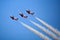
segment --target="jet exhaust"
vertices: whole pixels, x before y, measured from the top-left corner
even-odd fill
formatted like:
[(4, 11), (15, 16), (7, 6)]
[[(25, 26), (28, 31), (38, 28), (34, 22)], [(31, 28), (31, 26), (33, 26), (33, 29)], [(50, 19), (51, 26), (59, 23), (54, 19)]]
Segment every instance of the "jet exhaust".
[(45, 22), (39, 18), (37, 17), (35, 17), (36, 19), (44, 25), (53, 32), (59, 36), (60, 36), (60, 31), (57, 30), (50, 25)]
[(22, 22), (18, 22), (20, 23), (25, 27), (31, 31), (36, 34), (41, 38), (45, 40), (51, 40), (51, 39), (40, 32), (34, 29), (30, 26)]
[(47, 29), (40, 25), (35, 22), (30, 20), (30, 22), (34, 24), (36, 26), (42, 30), (47, 34), (56, 40), (58, 40), (58, 37), (53, 33)]

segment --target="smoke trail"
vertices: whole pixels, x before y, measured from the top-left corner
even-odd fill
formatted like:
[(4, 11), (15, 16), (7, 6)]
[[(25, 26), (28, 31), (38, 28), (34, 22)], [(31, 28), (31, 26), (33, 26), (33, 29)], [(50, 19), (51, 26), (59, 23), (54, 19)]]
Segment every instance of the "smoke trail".
[(53, 32), (59, 36), (60, 36), (60, 32), (52, 27), (52, 26), (48, 24), (39, 18), (38, 17), (34, 17), (39, 21), (49, 29)]
[(42, 26), (41, 26), (33, 21), (30, 20), (30, 22), (34, 24), (34, 25), (38, 27), (50, 36), (54, 38), (56, 40), (58, 40), (58, 37), (53, 33)]
[(40, 37), (45, 40), (52, 40), (43, 34), (34, 29), (30, 26), (22, 22), (20, 22), (22, 25), (28, 29), (36, 34)]

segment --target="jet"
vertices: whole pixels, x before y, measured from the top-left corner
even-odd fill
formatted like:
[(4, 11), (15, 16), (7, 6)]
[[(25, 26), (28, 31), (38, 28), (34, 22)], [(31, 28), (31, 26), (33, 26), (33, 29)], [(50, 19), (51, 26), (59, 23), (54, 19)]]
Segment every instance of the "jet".
[(19, 15), (24, 18), (27, 18), (29, 16), (26, 16), (22, 13), (19, 14)]
[(27, 10), (25, 11), (29, 14), (34, 15), (34, 11), (33, 13), (31, 10)]
[(14, 17), (15, 16), (10, 16), (11, 19), (17, 21), (19, 19)]

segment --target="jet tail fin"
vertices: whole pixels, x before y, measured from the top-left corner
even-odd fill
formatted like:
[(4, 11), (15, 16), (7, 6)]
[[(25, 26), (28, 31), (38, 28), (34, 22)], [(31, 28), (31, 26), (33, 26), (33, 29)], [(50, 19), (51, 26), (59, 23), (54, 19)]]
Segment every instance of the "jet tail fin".
[(27, 18), (29, 16), (24, 16), (24, 18)]
[(14, 19), (17, 21), (18, 19), (19, 18)]
[(31, 15), (34, 15), (34, 13), (31, 13)]

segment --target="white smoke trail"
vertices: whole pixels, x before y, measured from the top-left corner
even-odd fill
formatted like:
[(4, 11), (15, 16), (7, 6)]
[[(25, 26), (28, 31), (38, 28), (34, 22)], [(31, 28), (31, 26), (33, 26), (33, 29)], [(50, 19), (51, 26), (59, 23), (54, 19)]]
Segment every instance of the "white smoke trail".
[(58, 37), (53, 33), (47, 29), (42, 26), (38, 24), (33, 21), (30, 20), (30, 22), (34, 24), (34, 25), (38, 27), (50, 36), (56, 40), (58, 40)]
[(43, 34), (34, 29), (30, 26), (22, 22), (18, 22), (20, 23), (25, 27), (36, 34), (41, 38), (45, 40), (52, 40)]
[(35, 17), (36, 19), (44, 25), (53, 32), (59, 36), (60, 36), (60, 31), (57, 30), (50, 25), (45, 22), (39, 18), (37, 17)]

